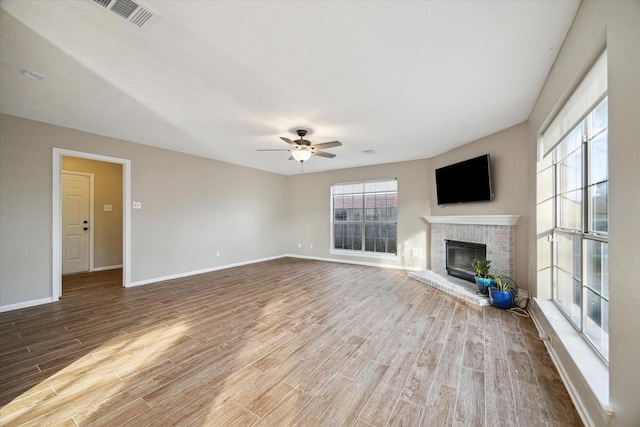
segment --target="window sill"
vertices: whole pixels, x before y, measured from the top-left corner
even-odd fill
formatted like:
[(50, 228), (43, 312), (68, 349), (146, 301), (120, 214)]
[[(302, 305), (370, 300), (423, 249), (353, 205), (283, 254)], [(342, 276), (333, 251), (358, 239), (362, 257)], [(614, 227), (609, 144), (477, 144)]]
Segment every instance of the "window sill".
[[(586, 386), (597, 403), (600, 416), (605, 420), (611, 417), (613, 413), (609, 403), (609, 369), (607, 365), (566, 318), (552, 301), (534, 299), (538, 310), (534, 310), (534, 320), (541, 333), (546, 333), (552, 338), (544, 342), (577, 406), (579, 411), (585, 416), (588, 411), (584, 394), (580, 392), (582, 383)], [(543, 324), (535, 317), (536, 311), (540, 313), (544, 318)], [(577, 372), (581, 378), (577, 378), (571, 372)], [(565, 360), (568, 355), (569, 361)]]
[(395, 260), (399, 258), (397, 254), (380, 253), (372, 252), (355, 251), (347, 250), (337, 250), (333, 249), (329, 251), (333, 255), (351, 256), (355, 257), (384, 259), (391, 260)]

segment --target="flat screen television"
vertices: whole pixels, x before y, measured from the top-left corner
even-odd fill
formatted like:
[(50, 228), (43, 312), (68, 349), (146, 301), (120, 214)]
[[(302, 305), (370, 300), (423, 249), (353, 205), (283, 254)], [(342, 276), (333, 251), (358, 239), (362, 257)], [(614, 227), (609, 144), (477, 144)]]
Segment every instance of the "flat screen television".
[(493, 197), (491, 182), (490, 161), (489, 153), (481, 156), (450, 165), (435, 170), (437, 193), (437, 201), (438, 205), (463, 203), (468, 202), (491, 201)]

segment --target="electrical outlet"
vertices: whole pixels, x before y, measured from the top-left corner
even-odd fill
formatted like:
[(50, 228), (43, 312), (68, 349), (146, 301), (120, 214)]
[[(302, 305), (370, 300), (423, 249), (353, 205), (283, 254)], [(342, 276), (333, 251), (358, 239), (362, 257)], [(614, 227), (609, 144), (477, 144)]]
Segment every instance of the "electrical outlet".
[(220, 255), (220, 251), (218, 251), (220, 250), (216, 251), (216, 256), (219, 257)]
[(310, 244), (309, 247), (311, 249), (313, 249), (313, 244)]
[(302, 248), (302, 244), (300, 243), (298, 243), (298, 248)]
[(141, 202), (133, 202), (133, 209), (142, 209)]
[(111, 212), (112, 210), (112, 205), (106, 205), (105, 203), (104, 207), (104, 211), (107, 212)]

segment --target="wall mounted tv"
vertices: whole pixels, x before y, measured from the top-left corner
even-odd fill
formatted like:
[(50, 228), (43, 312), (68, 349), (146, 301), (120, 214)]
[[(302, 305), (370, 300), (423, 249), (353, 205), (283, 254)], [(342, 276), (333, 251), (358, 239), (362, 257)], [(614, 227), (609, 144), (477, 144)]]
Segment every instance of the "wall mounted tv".
[(493, 197), (491, 182), (490, 163), (490, 158), (489, 153), (481, 156), (457, 163), (440, 168), (435, 170), (437, 193), (437, 201), (438, 205), (463, 203), (468, 202), (491, 201)]

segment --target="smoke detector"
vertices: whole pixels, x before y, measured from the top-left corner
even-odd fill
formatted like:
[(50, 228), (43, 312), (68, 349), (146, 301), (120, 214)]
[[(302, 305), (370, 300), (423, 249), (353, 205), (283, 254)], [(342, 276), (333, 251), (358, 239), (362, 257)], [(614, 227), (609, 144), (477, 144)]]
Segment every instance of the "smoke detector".
[(160, 15), (158, 13), (139, 3), (131, 0), (93, 0), (93, 2), (104, 8), (125, 19), (129, 23), (134, 26), (145, 31), (155, 22), (159, 19)]

